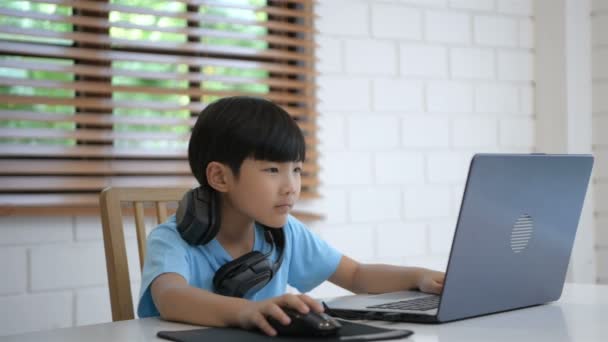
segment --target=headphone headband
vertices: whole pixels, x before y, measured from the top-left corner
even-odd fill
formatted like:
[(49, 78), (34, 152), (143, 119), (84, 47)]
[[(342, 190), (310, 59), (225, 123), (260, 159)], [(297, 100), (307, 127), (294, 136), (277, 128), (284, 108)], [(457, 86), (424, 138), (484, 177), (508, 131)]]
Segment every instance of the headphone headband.
[[(257, 251), (253, 251), (246, 254), (221, 266), (214, 275), (213, 284), (217, 293), (228, 296), (243, 297), (251, 291), (255, 292), (265, 286), (273, 277), (279, 269), (282, 263), (285, 246), (285, 236), (282, 228), (272, 228), (262, 225), (264, 229), (264, 236), (266, 241), (271, 244), (272, 249), (267, 255)], [(188, 191), (179, 203), (176, 215), (177, 229), (183, 239), (189, 244), (194, 246), (206, 244), (216, 236), (221, 224), (221, 208), (217, 192), (209, 187), (202, 186)], [(275, 263), (271, 264), (268, 258), (274, 250), (276, 245), (279, 254)]]

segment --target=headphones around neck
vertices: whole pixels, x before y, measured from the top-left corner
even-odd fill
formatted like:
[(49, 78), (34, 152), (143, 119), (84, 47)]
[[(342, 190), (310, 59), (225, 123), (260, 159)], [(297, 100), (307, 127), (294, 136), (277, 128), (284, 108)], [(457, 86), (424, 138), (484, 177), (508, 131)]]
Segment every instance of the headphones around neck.
[[(221, 266), (214, 275), (213, 282), (215, 292), (221, 295), (236, 297), (243, 297), (250, 292), (254, 293), (265, 286), (273, 277), (280, 267), (282, 262), (285, 245), (284, 229), (269, 228), (263, 225), (264, 229), (264, 236), (267, 242), (271, 244), (272, 248), (267, 254), (256, 251), (250, 252)], [(221, 211), (219, 194), (209, 187), (202, 186), (187, 191), (179, 203), (176, 215), (177, 229), (183, 239), (189, 244), (194, 246), (207, 244), (215, 237), (221, 225)], [(279, 256), (274, 264), (268, 259), (276, 247), (278, 250)]]

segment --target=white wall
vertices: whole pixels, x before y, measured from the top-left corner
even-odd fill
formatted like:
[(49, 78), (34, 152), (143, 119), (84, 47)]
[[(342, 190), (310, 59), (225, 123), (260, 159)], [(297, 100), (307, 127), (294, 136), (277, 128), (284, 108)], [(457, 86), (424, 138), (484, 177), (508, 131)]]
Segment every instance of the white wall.
[[(534, 143), (534, 26), (532, 1), (441, 0), (421, 1), (322, 1), (317, 8), (318, 48), (320, 133), (323, 171), (322, 175), (324, 200), (309, 207), (326, 213), (327, 221), (314, 225), (314, 229), (339, 249), (358, 260), (423, 266), (444, 269), (446, 264), (469, 161), (473, 152), (532, 152)], [(320, 297), (344, 293), (331, 285), (323, 285), (312, 293)]]
[[(0, 281), (0, 336), (24, 332), (105, 322), (111, 321), (111, 314), (100, 220), (96, 217), (0, 217), (0, 273), (2, 277)], [(133, 293), (139, 294), (139, 270), (134, 226), (133, 222), (125, 222)], [(153, 226), (150, 219), (147, 226)]]
[[(534, 150), (534, 25), (532, 0), (403, 0), (323, 1), (317, 6), (319, 98), (322, 180), (323, 200), (300, 205), (326, 214), (326, 220), (311, 227), (340, 250), (361, 261), (445, 268), (469, 159), (473, 152), (530, 152)], [(109, 321), (111, 319), (99, 219), (90, 217), (53, 217), (31, 218), (0, 218), (0, 335)], [(608, 112), (605, 97), (595, 97), (596, 127), (607, 123), (598, 118)], [(331, 296), (342, 291), (324, 284), (311, 293), (316, 296)], [(129, 233), (131, 269), (137, 269), (133, 229)], [(603, 68), (595, 68), (595, 83), (600, 85), (607, 76), (605, 63)], [(608, 150), (608, 142), (599, 132), (596, 136), (597, 151)], [(598, 250), (608, 261), (608, 236), (600, 230), (604, 243)], [(600, 224), (608, 221), (608, 207), (597, 206)], [(603, 204), (608, 202), (608, 185), (597, 194)], [(607, 31), (608, 17), (602, 20), (593, 19)], [(596, 42), (595, 57), (607, 48)], [(138, 287), (138, 274), (134, 271), (134, 288)], [(605, 261), (603, 277), (608, 280)]]
[(593, 87), (593, 133), (594, 153), (596, 157), (595, 170), (595, 189), (596, 203), (595, 207), (596, 221), (596, 248), (598, 260), (598, 277), (600, 283), (608, 283), (608, 153), (608, 0), (594, 0), (592, 11), (592, 55), (593, 65), (592, 69)]

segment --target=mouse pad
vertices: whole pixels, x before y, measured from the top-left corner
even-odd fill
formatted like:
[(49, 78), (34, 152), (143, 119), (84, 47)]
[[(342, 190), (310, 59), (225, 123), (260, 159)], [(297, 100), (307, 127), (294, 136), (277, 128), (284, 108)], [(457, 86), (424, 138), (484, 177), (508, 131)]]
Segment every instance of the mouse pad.
[(268, 336), (260, 332), (233, 328), (207, 328), (179, 331), (159, 331), (156, 336), (169, 340), (179, 342), (220, 341), (235, 342), (239, 341), (258, 342), (264, 342), (273, 341), (277, 342), (286, 341), (354, 341), (377, 341), (404, 338), (414, 333), (409, 330), (401, 330), (381, 328), (363, 324), (340, 320), (342, 326), (337, 335), (325, 337), (316, 337)]

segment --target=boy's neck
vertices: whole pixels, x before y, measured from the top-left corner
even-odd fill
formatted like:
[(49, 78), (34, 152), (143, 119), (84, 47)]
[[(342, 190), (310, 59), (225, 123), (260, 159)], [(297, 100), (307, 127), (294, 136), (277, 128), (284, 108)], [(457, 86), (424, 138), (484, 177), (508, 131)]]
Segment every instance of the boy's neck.
[(227, 198), (224, 195), (221, 201), (222, 210), (221, 208), (221, 225), (216, 238), (225, 247), (231, 247), (236, 249), (250, 251), (253, 249), (254, 235), (254, 220), (246, 215), (244, 215), (233, 206)]

